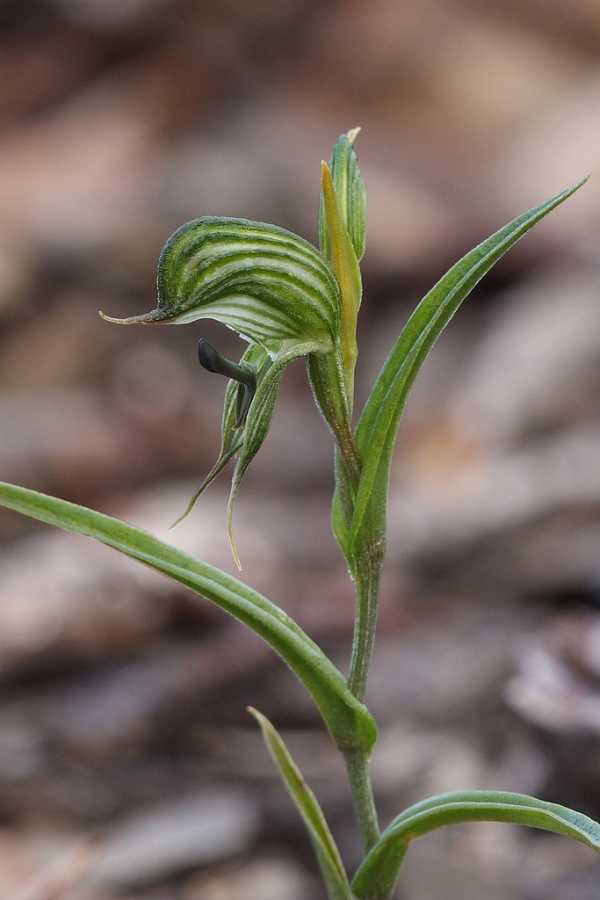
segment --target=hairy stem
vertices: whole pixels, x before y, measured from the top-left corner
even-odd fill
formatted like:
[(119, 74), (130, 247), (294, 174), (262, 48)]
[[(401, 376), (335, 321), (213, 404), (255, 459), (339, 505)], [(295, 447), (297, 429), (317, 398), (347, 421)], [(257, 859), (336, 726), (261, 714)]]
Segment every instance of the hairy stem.
[[(361, 463), (351, 426), (352, 390), (347, 395), (348, 385), (343, 382), (339, 356), (320, 357), (314, 354), (309, 359), (309, 372), (315, 395), (336, 439), (336, 483), (348, 529), (351, 525), (354, 504), (361, 473)], [(344, 551), (355, 581), (357, 597), (353, 644), (348, 685), (353, 694), (362, 702), (366, 690), (368, 671), (373, 649), (376, 628), (382, 553), (368, 542), (356, 558)], [(369, 770), (368, 756), (362, 751), (350, 751), (344, 755), (358, 823), (366, 853), (378, 841), (380, 833)], [(384, 900), (383, 896), (372, 900)]]
[(377, 812), (374, 801), (371, 781), (368, 769), (368, 760), (363, 752), (350, 752), (345, 755), (345, 760), (352, 792), (358, 822), (362, 836), (365, 852), (369, 851), (379, 838), (380, 834)]

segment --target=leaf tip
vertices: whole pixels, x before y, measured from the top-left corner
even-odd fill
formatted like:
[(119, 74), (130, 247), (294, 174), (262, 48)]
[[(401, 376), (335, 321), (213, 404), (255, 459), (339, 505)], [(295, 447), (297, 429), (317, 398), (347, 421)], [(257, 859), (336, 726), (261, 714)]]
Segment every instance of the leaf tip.
[(581, 177), (573, 186), (572, 190), (574, 191), (578, 189), (584, 185), (591, 177), (591, 172)]
[(260, 726), (265, 718), (255, 707), (250, 705), (246, 707), (246, 711), (257, 721)]
[(362, 130), (362, 126), (356, 126), (346, 132), (346, 136), (350, 144), (352, 145)]
[(591, 177), (591, 173), (587, 173), (572, 185), (561, 192), (560, 197), (564, 197), (565, 199), (573, 194), (581, 188)]
[(263, 736), (264, 740), (268, 742), (268, 738), (273, 735), (274, 729), (272, 725), (265, 715), (252, 706), (247, 706), (246, 709), (248, 713), (252, 716), (260, 728)]
[(322, 185), (329, 184), (333, 187), (332, 176), (330, 167), (328, 162), (322, 159), (321, 163), (321, 167)]

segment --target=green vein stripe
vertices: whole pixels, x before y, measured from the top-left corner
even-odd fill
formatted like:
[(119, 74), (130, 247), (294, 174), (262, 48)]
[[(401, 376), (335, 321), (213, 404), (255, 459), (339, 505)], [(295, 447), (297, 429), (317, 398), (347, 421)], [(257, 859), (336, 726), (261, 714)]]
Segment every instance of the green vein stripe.
[(303, 278), (311, 281), (314, 291), (320, 291), (324, 284), (328, 289), (331, 285), (329, 274), (298, 253), (251, 246), (241, 246), (237, 241), (235, 247), (224, 248), (220, 244), (217, 248), (210, 246), (211, 253), (198, 252), (179, 258), (178, 263), (181, 267), (182, 278), (192, 273), (198, 276), (209, 277), (213, 270), (217, 271), (225, 265), (249, 265), (259, 268), (262, 259), (269, 268), (279, 266), (284, 271), (298, 270)]
[(267, 315), (291, 316), (305, 322), (307, 311), (306, 307), (310, 306), (315, 316), (325, 328), (331, 330), (331, 323), (337, 321), (332, 309), (322, 301), (324, 285), (314, 284), (310, 273), (290, 271), (290, 264), (287, 260), (249, 259), (243, 258), (236, 264), (227, 259), (211, 263), (210, 270), (190, 271), (186, 278), (179, 281), (177, 287), (178, 296), (185, 297), (184, 305), (189, 308), (202, 305), (210, 295), (225, 295), (244, 286), (250, 296), (263, 297), (270, 306)]
[(251, 340), (297, 337), (306, 340), (333, 341), (339, 332), (340, 302), (337, 282), (327, 262), (317, 249), (301, 238), (277, 227), (240, 219), (224, 219), (217, 217), (204, 217), (187, 223), (177, 230), (166, 243), (160, 256), (158, 274), (159, 307), (146, 317), (133, 317), (132, 321), (170, 321), (181, 323), (207, 317), (215, 318), (245, 334)]

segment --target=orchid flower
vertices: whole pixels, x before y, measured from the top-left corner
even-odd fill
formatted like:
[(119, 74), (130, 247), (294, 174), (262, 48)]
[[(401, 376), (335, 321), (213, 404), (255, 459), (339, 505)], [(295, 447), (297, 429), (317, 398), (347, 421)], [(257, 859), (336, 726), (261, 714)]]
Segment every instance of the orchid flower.
[(283, 373), (292, 360), (306, 356), (310, 380), (317, 402), (337, 441), (342, 457), (348, 466), (357, 470), (351, 427), (354, 369), (356, 362), (356, 321), (361, 292), (358, 261), (364, 251), (365, 191), (352, 144), (359, 129), (339, 137), (329, 164), (323, 163), (319, 229), (321, 250), (301, 237), (278, 226), (236, 218), (204, 216), (180, 226), (167, 241), (159, 257), (157, 280), (158, 302), (152, 311), (122, 319), (101, 314), (105, 320), (118, 324), (189, 324), (209, 317), (233, 330), (249, 344), (238, 365), (228, 360), (203, 340), (199, 343), (199, 359), (204, 368), (228, 376), (222, 421), (222, 443), (220, 455), (178, 521), (187, 516), (200, 496), (231, 459), (237, 456), (228, 505), (228, 531), (236, 565), (240, 564), (232, 529), (233, 504), (244, 474), (268, 434)]

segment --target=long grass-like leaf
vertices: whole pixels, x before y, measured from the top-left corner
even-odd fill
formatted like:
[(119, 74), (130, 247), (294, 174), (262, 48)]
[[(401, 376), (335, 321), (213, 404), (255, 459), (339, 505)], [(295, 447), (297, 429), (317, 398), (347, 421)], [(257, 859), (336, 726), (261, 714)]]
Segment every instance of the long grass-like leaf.
[(340, 855), (321, 808), (313, 792), (307, 785), (299, 769), (285, 745), (281, 737), (268, 719), (254, 708), (249, 708), (249, 712), (254, 716), (261, 728), (263, 737), (283, 781), (305, 823), (313, 844), (331, 900), (353, 900), (347, 876)]
[(472, 790), (439, 795), (416, 804), (403, 811), (388, 827), (362, 863), (352, 882), (352, 889), (358, 898), (368, 897), (377, 890), (383, 897), (394, 888), (405, 852), (412, 840), (441, 827), (458, 823), (487, 821), (504, 822), (541, 829), (570, 837), (596, 850), (600, 850), (600, 824), (585, 815), (562, 806), (525, 795), (499, 791)]
[(312, 696), (338, 746), (342, 749), (361, 747), (368, 753), (376, 740), (376, 726), (367, 709), (350, 693), (340, 672), (292, 618), (265, 597), (231, 576), (118, 519), (107, 516), (85, 507), (0, 481), (0, 505), (59, 528), (94, 538), (164, 574), (215, 604), (252, 629), (278, 653), (295, 673)]
[[(390, 467), (398, 425), (409, 391), (423, 363), (434, 344), (461, 304), (492, 266), (531, 228), (578, 189), (587, 179), (583, 180), (516, 218), (469, 252), (448, 271), (423, 299), (411, 316), (388, 357), (377, 379), (361, 415), (357, 430), (356, 439), (363, 461), (363, 468), (355, 505), (352, 529), (353, 540), (356, 541), (369, 509), (374, 540), (382, 538), (385, 530), (385, 503), (381, 504), (381, 496), (387, 496)], [(377, 497), (378, 509), (372, 501), (373, 496)]]

